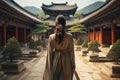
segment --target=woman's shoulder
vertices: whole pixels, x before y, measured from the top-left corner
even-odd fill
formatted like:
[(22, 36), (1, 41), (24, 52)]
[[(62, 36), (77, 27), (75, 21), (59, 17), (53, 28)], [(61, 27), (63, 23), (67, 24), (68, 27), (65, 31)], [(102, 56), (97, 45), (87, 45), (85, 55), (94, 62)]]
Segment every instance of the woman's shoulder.
[(49, 39), (53, 39), (52, 40), (55, 38), (55, 34), (50, 34), (49, 37)]

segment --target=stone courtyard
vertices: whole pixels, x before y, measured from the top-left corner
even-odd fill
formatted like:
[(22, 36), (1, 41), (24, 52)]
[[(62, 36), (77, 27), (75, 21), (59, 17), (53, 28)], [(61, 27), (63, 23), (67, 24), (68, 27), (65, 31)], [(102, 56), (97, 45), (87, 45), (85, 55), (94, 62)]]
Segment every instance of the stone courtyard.
[[(111, 71), (110, 69), (112, 65), (112, 63), (108, 62), (107, 63), (103, 62), (105, 63), (101, 62), (89, 62), (89, 55), (85, 56), (82, 56), (80, 51), (75, 51), (75, 58), (76, 66), (76, 70), (80, 79), (81, 80), (120, 80), (120, 78), (111, 78), (110, 75), (111, 75)], [(46, 56), (46, 52), (48, 51), (44, 50), (39, 53), (40, 54), (39, 56), (34, 58), (30, 60), (25, 60), (25, 61), (24, 65), (26, 66), (26, 70), (25, 70), (19, 74), (8, 74), (7, 77), (8, 80), (42, 80), (42, 78), (45, 66)], [(75, 75), (73, 80), (76, 80)], [(105, 50), (106, 52), (106, 48), (103, 52), (104, 53)], [(102, 53), (100, 53), (101, 54), (102, 56)]]

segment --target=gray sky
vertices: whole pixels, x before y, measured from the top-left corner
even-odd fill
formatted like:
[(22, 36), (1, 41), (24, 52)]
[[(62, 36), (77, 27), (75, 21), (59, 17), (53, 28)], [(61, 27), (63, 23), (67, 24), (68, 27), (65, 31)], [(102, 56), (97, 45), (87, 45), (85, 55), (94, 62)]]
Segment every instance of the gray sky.
[(77, 4), (78, 8), (78, 10), (84, 7), (97, 1), (106, 1), (104, 0), (13, 0), (15, 1), (20, 5), (23, 7), (24, 6), (34, 6), (41, 9), (41, 7), (42, 3), (50, 5), (52, 3), (50, 2), (59, 3), (63, 3), (68, 2), (68, 4)]

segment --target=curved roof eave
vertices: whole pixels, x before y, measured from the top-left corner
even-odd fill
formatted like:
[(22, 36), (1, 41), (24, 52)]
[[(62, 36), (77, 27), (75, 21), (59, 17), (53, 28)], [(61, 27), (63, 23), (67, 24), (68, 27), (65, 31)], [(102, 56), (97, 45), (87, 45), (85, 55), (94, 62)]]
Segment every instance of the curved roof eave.
[[(96, 17), (96, 20), (98, 16), (100, 16), (103, 15), (104, 13), (108, 11), (107, 9), (109, 8), (110, 11), (110, 8), (113, 8), (114, 6), (111, 6), (112, 4), (116, 4), (117, 3), (117, 1), (119, 2), (119, 0), (112, 0), (107, 3), (106, 5), (96, 11), (97, 11), (83, 18), (81, 20), (79, 20), (79, 23), (84, 23), (90, 20), (91, 22), (92, 18)], [(119, 4), (120, 4), (120, 3)], [(110, 6), (111, 6), (111, 7)], [(110, 8), (109, 7), (110, 7)]]
[(65, 8), (64, 9), (62, 8), (57, 9), (53, 9), (45, 7), (43, 7), (41, 8), (49, 11), (66, 11), (75, 10), (79, 7), (72, 7), (70, 8), (69, 6), (69, 9)]
[(44, 4), (40, 7), (43, 9), (52, 11), (56, 11), (56, 10), (60, 11), (64, 11), (73, 10), (77, 8), (78, 6), (76, 4), (72, 5), (68, 5), (67, 1), (66, 3), (53, 3), (50, 5), (46, 5)]
[(12, 0), (2, 0), (3, 2), (9, 6), (14, 9), (18, 12), (22, 14), (28, 18), (29, 18), (35, 22), (40, 23), (41, 23), (43, 22), (28, 12), (26, 11), (20, 6)]

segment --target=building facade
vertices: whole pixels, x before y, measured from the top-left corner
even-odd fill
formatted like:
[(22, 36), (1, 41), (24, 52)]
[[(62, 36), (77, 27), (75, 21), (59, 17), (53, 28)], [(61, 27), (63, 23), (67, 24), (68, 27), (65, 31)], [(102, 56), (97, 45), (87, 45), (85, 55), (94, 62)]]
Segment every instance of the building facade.
[(30, 38), (30, 34), (32, 30), (32, 29), (36, 28), (36, 24), (39, 23), (40, 23), (42, 22), (33, 15), (25, 10), (12, 0), (1, 0), (0, 3), (0, 45), (5, 45), (7, 41), (10, 37), (15, 36), (17, 40), (21, 43), (27, 43), (29, 41), (31, 37)]
[(120, 2), (117, 0), (110, 0), (107, 4), (95, 12), (85, 17), (79, 21), (80, 23), (85, 24), (85, 25), (88, 29), (89, 42), (94, 41), (92, 40), (96, 40), (102, 45), (111, 45), (118, 39), (120, 39)]
[(50, 16), (51, 19), (55, 19), (56, 16), (60, 14), (64, 15), (67, 19), (68, 17), (69, 19), (70, 15), (74, 15), (77, 9), (77, 5), (76, 4), (72, 5), (69, 5), (68, 2), (64, 3), (53, 3), (52, 1), (51, 5), (49, 5), (43, 4), (41, 7), (45, 14)]

